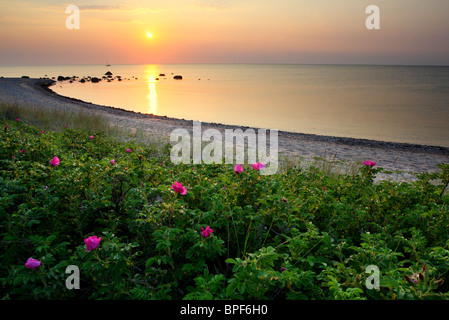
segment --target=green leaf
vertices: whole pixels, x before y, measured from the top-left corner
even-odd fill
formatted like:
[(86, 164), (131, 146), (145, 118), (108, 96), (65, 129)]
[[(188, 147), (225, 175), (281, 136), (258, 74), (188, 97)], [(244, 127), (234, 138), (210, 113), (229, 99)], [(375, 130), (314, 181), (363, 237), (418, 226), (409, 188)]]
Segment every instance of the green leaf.
[(226, 293), (228, 297), (232, 297), (239, 283), (240, 282), (236, 279), (231, 279), (229, 282), (229, 284), (226, 289)]
[(394, 279), (390, 277), (382, 277), (382, 278), (379, 285), (382, 287), (388, 287), (393, 288), (398, 286), (398, 282)]
[(237, 288), (240, 293), (240, 294), (244, 294), (246, 286), (246, 282), (242, 281), (244, 282), (238, 282), (237, 287)]

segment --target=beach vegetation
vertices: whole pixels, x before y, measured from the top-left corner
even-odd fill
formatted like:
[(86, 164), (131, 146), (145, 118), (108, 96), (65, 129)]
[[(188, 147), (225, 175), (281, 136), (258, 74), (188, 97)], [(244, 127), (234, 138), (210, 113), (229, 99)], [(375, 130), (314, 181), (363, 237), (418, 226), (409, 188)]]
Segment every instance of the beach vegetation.
[[(129, 139), (115, 139), (108, 131), (74, 126), (78, 118), (49, 121), (47, 126), (33, 125), (32, 120), (18, 110), (3, 108), (0, 147), (0, 299), (53, 299), (212, 300), (216, 299), (271, 300), (402, 300), (445, 299), (449, 298), (449, 198), (447, 191), (449, 180), (449, 164), (441, 164), (436, 172), (419, 174), (414, 182), (373, 181), (382, 170), (377, 164), (358, 162), (357, 171), (329, 175), (317, 166), (303, 167), (292, 165), (281, 166), (278, 174), (260, 175), (261, 163), (184, 165), (171, 163), (169, 148), (164, 146), (157, 150)], [(379, 288), (367, 285), (373, 265), (379, 270)], [(67, 286), (66, 281), (74, 268), (79, 271), (79, 286)]]

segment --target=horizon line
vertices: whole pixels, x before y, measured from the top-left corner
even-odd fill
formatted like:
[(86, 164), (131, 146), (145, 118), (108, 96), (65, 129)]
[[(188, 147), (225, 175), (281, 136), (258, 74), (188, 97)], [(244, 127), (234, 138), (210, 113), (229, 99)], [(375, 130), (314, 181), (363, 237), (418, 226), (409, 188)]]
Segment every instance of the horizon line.
[[(449, 64), (399, 64), (377, 63), (298, 63), (284, 62), (286, 63), (278, 62), (209, 62), (205, 63), (191, 62), (185, 62), (181, 63), (122, 63), (112, 64), (109, 66), (126, 65), (307, 65), (314, 66), (312, 65), (329, 66), (388, 66), (395, 67), (393, 66), (414, 67), (449, 67)], [(104, 65), (103, 63), (83, 63), (63, 64), (60, 63), (56, 64), (6, 64), (4, 65), (0, 64), (0, 67), (29, 67), (62, 66), (69, 66)]]

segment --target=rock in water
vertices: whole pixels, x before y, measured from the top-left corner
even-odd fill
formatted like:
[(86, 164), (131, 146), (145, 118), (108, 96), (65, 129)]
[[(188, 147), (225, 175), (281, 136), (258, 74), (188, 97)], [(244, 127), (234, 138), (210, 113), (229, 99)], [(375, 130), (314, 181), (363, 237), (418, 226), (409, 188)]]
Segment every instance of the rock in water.
[(173, 77), (175, 80), (179, 80), (183, 79), (181, 75), (177, 75)]

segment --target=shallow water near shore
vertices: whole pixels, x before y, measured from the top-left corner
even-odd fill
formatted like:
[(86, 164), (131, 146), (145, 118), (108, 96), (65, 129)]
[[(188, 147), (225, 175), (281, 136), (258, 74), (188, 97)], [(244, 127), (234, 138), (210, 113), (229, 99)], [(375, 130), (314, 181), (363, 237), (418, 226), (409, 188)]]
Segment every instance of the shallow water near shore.
[[(24, 75), (39, 77), (78, 76), (77, 81), (58, 81), (51, 89), (59, 94), (102, 105), (111, 106), (133, 111), (189, 120), (195, 120), (313, 134), (449, 147), (449, 132), (447, 125), (449, 118), (449, 67), (386, 66), (312, 65), (255, 65), (247, 64), (173, 65), (113, 65), (0, 67), (0, 77), (19, 77)], [(112, 81), (103, 80), (99, 83), (77, 82), (82, 77), (102, 77), (108, 71), (113, 72)], [(182, 75), (183, 80), (174, 80), (173, 75)], [(122, 81), (118, 81), (114, 76), (121, 76)]]

